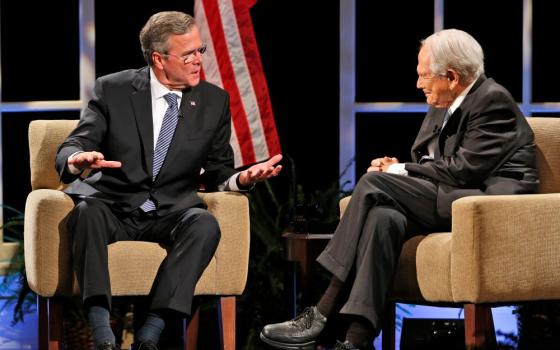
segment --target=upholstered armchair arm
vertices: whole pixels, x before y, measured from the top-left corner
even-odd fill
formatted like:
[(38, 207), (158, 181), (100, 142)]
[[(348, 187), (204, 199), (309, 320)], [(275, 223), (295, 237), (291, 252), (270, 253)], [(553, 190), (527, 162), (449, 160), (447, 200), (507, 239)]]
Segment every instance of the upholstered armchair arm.
[(493, 302), (503, 300), (515, 300), (556, 299), (560, 298), (560, 230), (560, 194), (549, 194), (492, 196), (478, 196), (462, 198), (454, 202), (452, 209), (453, 216), (451, 242), (451, 283), (454, 301), (485, 302)]
[(351, 198), (351, 196), (348, 196), (343, 198), (339, 201), (340, 217), (342, 217), (344, 213), (345, 212), (349, 202)]
[(72, 291), (72, 286), (58, 285), (67, 281), (73, 282), (72, 278), (59, 278), (59, 276), (72, 276), (70, 238), (68, 232), (62, 228), (63, 220), (74, 206), (72, 199), (62, 191), (47, 189), (39, 189), (31, 192), (27, 198), (25, 209), (24, 240), (25, 263), (28, 282), (32, 290), (42, 296), (49, 297), (60, 291)]
[[(208, 279), (201, 279), (197, 285), (196, 294), (205, 294), (209, 291), (220, 291), (219, 295), (240, 295), (243, 291), (247, 280), (249, 256), (250, 232), (249, 206), (247, 197), (241, 193), (233, 192), (215, 192), (211, 193), (199, 193), (209, 210), (216, 218), (220, 226), (222, 235), (214, 259), (216, 263), (208, 268), (215, 268), (216, 278), (212, 280)], [(205, 283), (217, 283), (214, 287)]]

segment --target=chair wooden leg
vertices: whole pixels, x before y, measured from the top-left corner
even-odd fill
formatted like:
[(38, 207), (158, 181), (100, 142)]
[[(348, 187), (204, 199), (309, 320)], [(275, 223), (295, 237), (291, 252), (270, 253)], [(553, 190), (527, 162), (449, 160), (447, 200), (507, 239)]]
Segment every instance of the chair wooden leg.
[(197, 345), (199, 325), (200, 315), (199, 317), (200, 307), (197, 307), (190, 320), (187, 325), (185, 341), (185, 350), (197, 350)]
[(485, 305), (473, 304), (464, 304), (465, 326), (465, 345), (468, 350), (481, 349), (495, 349), (497, 346), (493, 321), (491, 307)]
[(38, 296), (37, 300), (38, 314), (38, 322), (39, 350), (61, 350), (62, 346), (63, 330), (62, 307), (56, 298), (49, 298)]
[(218, 305), (218, 312), (220, 328), (220, 337), (222, 348), (224, 350), (235, 350), (236, 342), (236, 296), (229, 296), (227, 297), (220, 297)]
[(48, 309), (47, 298), (38, 295), (37, 298), (38, 320), (38, 346), (39, 350), (44, 350), (48, 349)]
[(385, 317), (384, 325), (382, 331), (383, 335), (382, 336), (382, 350), (395, 350), (395, 337), (396, 315), (396, 302), (388, 302)]

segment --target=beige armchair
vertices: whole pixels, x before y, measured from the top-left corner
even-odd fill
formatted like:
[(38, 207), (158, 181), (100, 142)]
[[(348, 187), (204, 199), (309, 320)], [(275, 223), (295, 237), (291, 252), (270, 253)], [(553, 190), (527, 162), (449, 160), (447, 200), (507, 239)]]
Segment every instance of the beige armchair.
[[(465, 325), (465, 340), (467, 349), (491, 349), (496, 343), (491, 311), (491, 305), (511, 305), (519, 302), (560, 299), (560, 192), (560, 118), (527, 118), (535, 134), (537, 147), (537, 163), (540, 179), (539, 194), (525, 195), (478, 196), (461, 198), (452, 204), (452, 232), (440, 232), (412, 238), (406, 242), (400, 256), (392, 294), (393, 303), (389, 307), (383, 341), (383, 349), (394, 349), (395, 302), (424, 303), (447, 306), (460, 304), (464, 307)], [(341, 200), (341, 212), (347, 206), (348, 198)]]
[[(56, 120), (52, 121), (32, 121), (29, 128), (30, 161), (32, 190), (27, 199), (25, 211), (24, 245), (27, 277), (30, 287), (38, 296), (40, 350), (61, 349), (62, 331), (62, 313), (58, 297), (78, 294), (79, 290), (71, 264), (70, 237), (64, 228), (63, 220), (74, 206), (72, 200), (63, 191), (54, 167), (56, 149), (76, 125), (77, 121)], [(222, 232), (221, 239), (215, 255), (196, 286), (195, 295), (216, 295), (219, 300), (220, 320), (223, 349), (235, 349), (235, 300), (244, 290), (247, 278), (249, 251), (249, 210), (247, 198), (239, 193), (221, 192), (217, 193), (200, 193), (210, 212), (217, 218)], [(156, 243), (126, 241), (109, 244), (109, 266), (112, 292), (114, 296), (137, 296), (148, 295), (159, 266), (166, 254), (166, 250)], [(191, 322), (187, 331), (190, 341), (189, 350), (196, 346), (196, 331), (198, 324), (197, 315)]]

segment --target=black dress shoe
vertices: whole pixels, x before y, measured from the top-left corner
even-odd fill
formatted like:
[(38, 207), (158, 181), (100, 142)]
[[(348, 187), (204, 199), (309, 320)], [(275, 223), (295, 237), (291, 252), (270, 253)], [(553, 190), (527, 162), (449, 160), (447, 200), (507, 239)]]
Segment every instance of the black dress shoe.
[(297, 316), (292, 320), (280, 323), (267, 325), (264, 327), (260, 335), (262, 341), (276, 348), (294, 350), (308, 350), (315, 349), (315, 340), (324, 328), (327, 320), (317, 309), (315, 306), (305, 309), (301, 314)]
[(110, 342), (105, 342), (96, 346), (96, 350), (118, 350), (117, 347)]
[(148, 342), (144, 342), (140, 341), (141, 342), (134, 342), (131, 346), (129, 350), (158, 350), (158, 349), (155, 343), (147, 341)]
[(336, 341), (335, 348), (334, 346), (333, 350), (375, 350), (373, 346), (374, 345), (369, 346), (366, 348), (360, 348), (354, 345), (350, 342), (347, 340), (343, 341), (345, 342)]

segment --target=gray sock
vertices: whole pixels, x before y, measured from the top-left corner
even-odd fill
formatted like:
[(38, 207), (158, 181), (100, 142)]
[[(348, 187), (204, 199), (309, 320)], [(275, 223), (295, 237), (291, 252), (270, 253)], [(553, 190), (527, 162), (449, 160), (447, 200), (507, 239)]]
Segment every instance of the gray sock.
[(109, 342), (115, 346), (115, 337), (112, 330), (110, 326), (110, 315), (109, 310), (101, 306), (90, 306), (88, 313), (88, 318), (91, 329), (92, 329), (93, 337), (96, 346), (97, 346), (103, 343)]
[(165, 322), (164, 319), (155, 313), (148, 313), (147, 318), (143, 326), (139, 330), (136, 338), (140, 341), (145, 342), (149, 341), (157, 345), (161, 334), (165, 326)]

